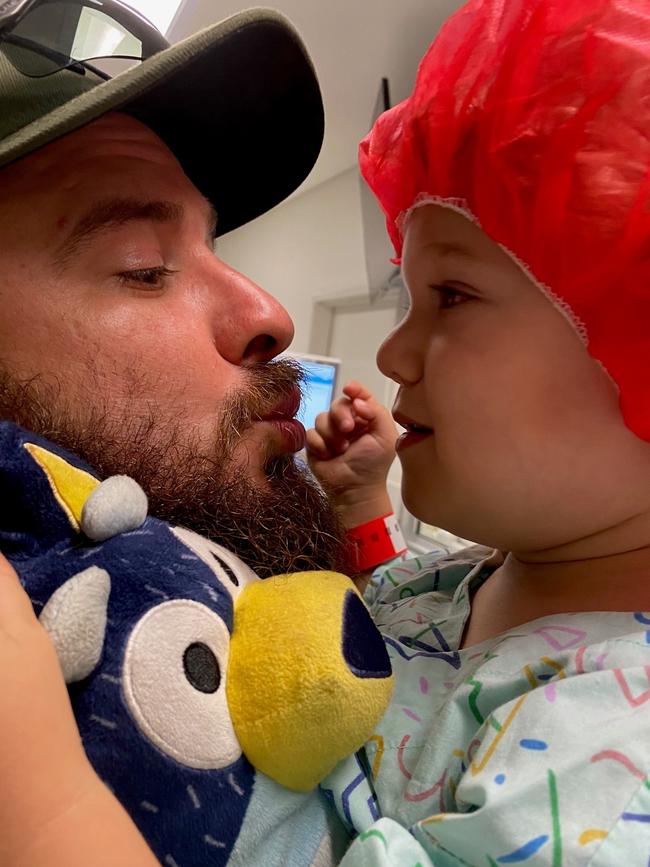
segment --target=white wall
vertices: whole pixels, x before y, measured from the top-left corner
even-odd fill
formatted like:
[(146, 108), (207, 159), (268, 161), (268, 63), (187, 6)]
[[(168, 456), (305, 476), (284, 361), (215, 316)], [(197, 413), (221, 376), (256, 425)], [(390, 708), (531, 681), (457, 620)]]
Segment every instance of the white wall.
[(358, 173), (355, 167), (312, 189), (286, 202), (249, 224), (218, 239), (217, 252), (221, 258), (250, 277), (277, 298), (287, 308), (296, 325), (296, 335), (292, 347), (295, 351), (307, 352), (314, 299), (348, 294), (353, 295), (367, 292)]

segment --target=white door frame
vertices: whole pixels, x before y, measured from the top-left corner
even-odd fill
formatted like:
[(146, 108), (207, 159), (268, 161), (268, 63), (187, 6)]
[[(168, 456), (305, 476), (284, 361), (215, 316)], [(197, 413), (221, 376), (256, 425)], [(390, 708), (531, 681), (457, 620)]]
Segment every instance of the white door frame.
[(309, 353), (325, 356), (331, 355), (330, 351), (332, 336), (332, 329), (334, 317), (338, 311), (357, 312), (369, 311), (376, 309), (385, 309), (396, 308), (396, 319), (399, 294), (399, 289), (393, 289), (371, 302), (368, 292), (362, 294), (346, 295), (316, 299), (314, 303), (309, 341)]

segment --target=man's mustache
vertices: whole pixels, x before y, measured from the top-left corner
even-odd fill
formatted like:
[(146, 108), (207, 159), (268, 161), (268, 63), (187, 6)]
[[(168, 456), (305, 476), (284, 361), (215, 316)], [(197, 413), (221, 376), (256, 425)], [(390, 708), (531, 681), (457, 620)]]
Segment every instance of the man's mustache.
[(302, 393), (304, 378), (304, 370), (296, 361), (289, 359), (280, 359), (272, 362), (256, 364), (247, 371), (248, 381), (244, 387), (238, 387), (237, 392), (228, 394), (224, 402), (222, 413), (225, 423), (224, 428), (239, 437), (255, 421), (269, 416), (279, 407), (285, 406), (290, 403), (297, 405)]

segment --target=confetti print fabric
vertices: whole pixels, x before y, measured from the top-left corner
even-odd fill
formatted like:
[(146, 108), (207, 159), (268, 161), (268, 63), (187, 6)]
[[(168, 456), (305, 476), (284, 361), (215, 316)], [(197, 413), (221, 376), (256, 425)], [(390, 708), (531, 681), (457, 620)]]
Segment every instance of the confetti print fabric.
[(470, 593), (496, 568), (485, 561), (490, 551), (475, 547), (450, 557), (437, 552), (418, 559), (396, 563), (375, 577), (367, 595), (375, 619), (383, 633), (397, 680), (392, 704), (365, 749), (339, 766), (322, 788), (356, 838), (342, 861), (343, 867), (450, 867), (454, 865), (548, 867), (649, 866), (650, 856), (650, 612), (562, 614), (538, 619), (473, 647), (458, 650), (470, 609)]

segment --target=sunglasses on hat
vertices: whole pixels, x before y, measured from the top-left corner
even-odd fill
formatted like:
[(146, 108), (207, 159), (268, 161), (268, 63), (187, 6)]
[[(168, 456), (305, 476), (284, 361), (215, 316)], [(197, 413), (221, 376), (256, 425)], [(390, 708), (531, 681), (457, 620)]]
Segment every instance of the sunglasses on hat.
[(63, 69), (70, 69), (84, 75), (86, 69), (107, 80), (112, 76), (90, 61), (141, 61), (168, 47), (168, 42), (152, 24), (139, 13), (115, 0), (10, 0), (0, 5), (0, 51), (21, 74), (34, 78), (47, 76)]

